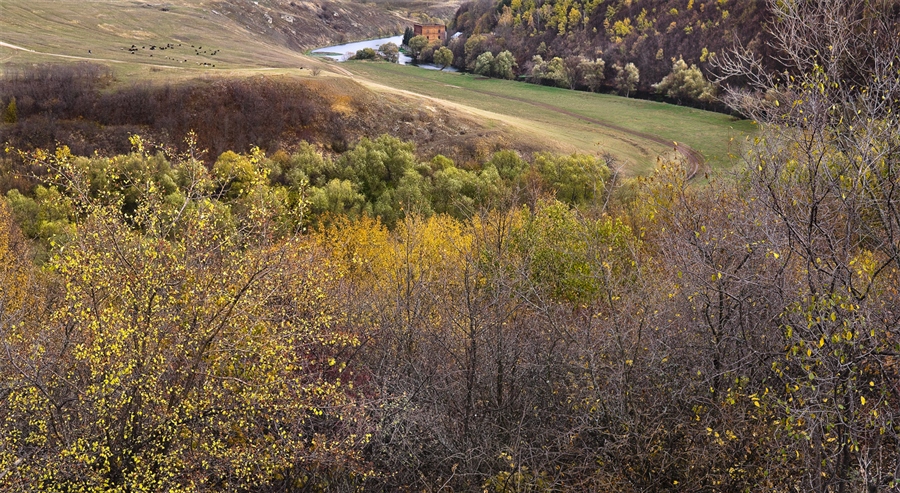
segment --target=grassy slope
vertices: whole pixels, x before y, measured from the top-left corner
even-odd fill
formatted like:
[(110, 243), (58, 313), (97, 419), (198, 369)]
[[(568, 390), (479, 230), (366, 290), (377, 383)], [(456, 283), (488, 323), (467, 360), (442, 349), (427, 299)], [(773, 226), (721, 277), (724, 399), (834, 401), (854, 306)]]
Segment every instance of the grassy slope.
[[(728, 155), (737, 151), (736, 142), (755, 130), (752, 123), (721, 114), (667, 104), (624, 98), (610, 95), (594, 94), (504, 80), (475, 78), (469, 75), (432, 71), (381, 63), (349, 62), (345, 66), (355, 74), (380, 83), (531, 122), (539, 133), (568, 147), (583, 152), (609, 151), (628, 162), (633, 173), (645, 173), (654, 165), (656, 156), (672, 149), (670, 142), (682, 142), (701, 152), (713, 168), (725, 168), (732, 164)], [(651, 140), (630, 132), (650, 134), (659, 138)], [(614, 128), (579, 119), (578, 116), (610, 125)]]
[[(254, 36), (241, 26), (222, 15), (217, 15), (203, 2), (168, 2), (169, 11), (140, 2), (49, 0), (12, 1), (4, 0), (0, 5), (0, 40), (39, 52), (107, 61), (116, 60), (133, 67), (142, 66), (209, 71), (202, 63), (215, 64), (217, 68), (272, 67), (297, 67), (307, 60), (302, 54)], [(0, 61), (5, 63), (28, 62), (40, 57), (34, 54), (0, 47)], [(149, 49), (151, 45), (161, 46), (168, 43), (182, 46), (163, 51)], [(126, 50), (134, 44), (140, 50), (133, 55)], [(204, 52), (198, 55), (191, 45), (202, 47)], [(210, 53), (214, 50), (220, 50), (215, 56)]]
[[(147, 79), (160, 81), (219, 76), (243, 76), (274, 72), (310, 77), (309, 67), (324, 66), (326, 75), (351, 74), (355, 78), (429, 97), (428, 106), (446, 101), (453, 112), (479, 118), (486, 129), (508, 133), (511, 144), (526, 143), (564, 152), (612, 153), (623, 161), (631, 174), (644, 174), (652, 168), (658, 155), (672, 151), (671, 141), (682, 142), (702, 152), (715, 169), (730, 166), (729, 153), (736, 151), (731, 139), (753, 131), (752, 125), (723, 115), (669, 105), (498, 80), (490, 80), (381, 63), (347, 63), (340, 66), (306, 56), (250, 32), (224, 16), (215, 14), (210, 2), (178, 0), (167, 2), (168, 12), (144, 2), (52, 0), (3, 0), (0, 4), (0, 40), (43, 53), (34, 53), (0, 47), (0, 66), (84, 58), (110, 64), (123, 84)], [(149, 51), (149, 46), (182, 43), (176, 49)], [(133, 44), (142, 49), (133, 55), (126, 50)], [(198, 55), (191, 45), (202, 46), (207, 53)], [(203, 63), (216, 64), (216, 68), (199, 65)]]

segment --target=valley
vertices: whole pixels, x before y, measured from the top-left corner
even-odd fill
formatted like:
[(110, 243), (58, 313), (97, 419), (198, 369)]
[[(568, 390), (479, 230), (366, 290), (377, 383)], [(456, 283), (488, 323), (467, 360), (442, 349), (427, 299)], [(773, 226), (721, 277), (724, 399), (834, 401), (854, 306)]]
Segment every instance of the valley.
[[(718, 114), (603, 95), (439, 73), (425, 73), (381, 63), (335, 63), (306, 55), (303, 50), (352, 36), (360, 38), (400, 30), (412, 21), (397, 15), (448, 15), (447, 6), (427, 3), (378, 9), (390, 13), (385, 22), (372, 20), (367, 26), (379, 25), (379, 32), (348, 26), (348, 32), (335, 36), (328, 29), (308, 25), (289, 36), (276, 28), (290, 9), (312, 8), (310, 4), (279, 2), (173, 2), (162, 4), (141, 3), (77, 2), (64, 0), (60, 2), (7, 2), (2, 6), (0, 58), (6, 71), (30, 63), (80, 60), (108, 64), (116, 75), (115, 86), (124, 87), (137, 83), (165, 84), (201, 78), (206, 79), (264, 76), (285, 76), (302, 79), (345, 77), (378, 94), (385, 105), (401, 104), (401, 99), (426, 98), (430, 106), (439, 107), (472, 128), (484, 128), (483, 135), (492, 135), (527, 154), (541, 148), (561, 152), (608, 153), (615, 157), (628, 175), (644, 174), (653, 168), (659, 155), (676, 156), (676, 142), (702, 154), (705, 170), (726, 169), (732, 165), (735, 143), (754, 131), (751, 124)], [(326, 25), (320, 18), (304, 14), (293, 19), (298, 24), (301, 18)], [(239, 12), (258, 7), (253, 15)], [(320, 32), (317, 38), (302, 33)]]

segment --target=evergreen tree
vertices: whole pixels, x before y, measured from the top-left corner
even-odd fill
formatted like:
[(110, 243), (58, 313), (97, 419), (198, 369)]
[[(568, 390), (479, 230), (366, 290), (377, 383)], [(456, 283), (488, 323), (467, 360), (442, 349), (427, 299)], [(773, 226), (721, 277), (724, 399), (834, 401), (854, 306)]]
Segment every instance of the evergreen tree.
[(16, 101), (15, 97), (12, 97), (5, 111), (4, 118), (4, 123), (16, 123), (18, 118), (17, 108)]
[(402, 41), (402, 45), (407, 46), (410, 40), (411, 39), (415, 36), (414, 31), (411, 27), (406, 27), (406, 28), (403, 35)]

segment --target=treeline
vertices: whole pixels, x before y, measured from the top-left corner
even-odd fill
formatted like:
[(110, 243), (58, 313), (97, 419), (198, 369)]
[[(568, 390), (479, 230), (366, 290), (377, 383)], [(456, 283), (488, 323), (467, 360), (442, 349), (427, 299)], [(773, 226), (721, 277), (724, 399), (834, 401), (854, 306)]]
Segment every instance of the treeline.
[[(734, 74), (715, 66), (725, 64), (735, 51), (747, 60), (754, 58), (769, 75), (793, 70), (798, 62), (778, 47), (782, 40), (771, 34), (769, 27), (785, 20), (777, 16), (782, 3), (769, 0), (731, 2), (724, 0), (474, 0), (461, 5), (450, 28), (463, 33), (446, 44), (453, 53), (453, 65), (474, 72), (479, 57), (489, 52), (493, 56), (509, 51), (515, 58), (515, 75), (535, 83), (590, 90), (613, 90), (625, 95), (635, 94), (722, 111), (729, 109), (717, 102), (717, 87), (710, 82), (725, 77), (728, 86), (745, 88), (755, 83), (744, 74)], [(822, 16), (846, 15), (855, 25), (846, 26), (842, 36), (867, 39), (871, 33), (860, 32), (859, 27), (875, 18), (886, 18), (885, 27), (894, 32), (900, 25), (900, 9), (895, 3), (859, 3), (852, 8), (842, 7)], [(859, 77), (874, 68), (870, 62), (861, 62), (873, 48), (856, 42), (847, 58), (868, 66), (856, 66), (851, 62), (834, 76), (858, 84), (867, 83)], [(811, 44), (820, 45), (827, 34), (810, 31)], [(811, 54), (811, 60), (825, 64), (828, 50)]]

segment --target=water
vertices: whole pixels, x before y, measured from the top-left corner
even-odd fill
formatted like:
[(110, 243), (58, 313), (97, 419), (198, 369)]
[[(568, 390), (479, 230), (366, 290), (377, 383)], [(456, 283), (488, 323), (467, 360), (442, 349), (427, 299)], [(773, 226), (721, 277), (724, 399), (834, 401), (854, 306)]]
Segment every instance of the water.
[[(377, 51), (380, 46), (386, 43), (391, 42), (399, 46), (401, 46), (403, 35), (382, 38), (356, 42), (321, 48), (312, 50), (312, 53), (327, 57), (340, 62), (346, 61), (359, 50), (366, 48), (371, 48)], [(398, 63), (406, 65), (411, 63), (413, 59), (400, 52)], [(431, 64), (421, 64), (417, 66), (425, 69), (438, 70), (441, 68)], [(457, 71), (452, 67), (446, 67), (444, 71)]]

